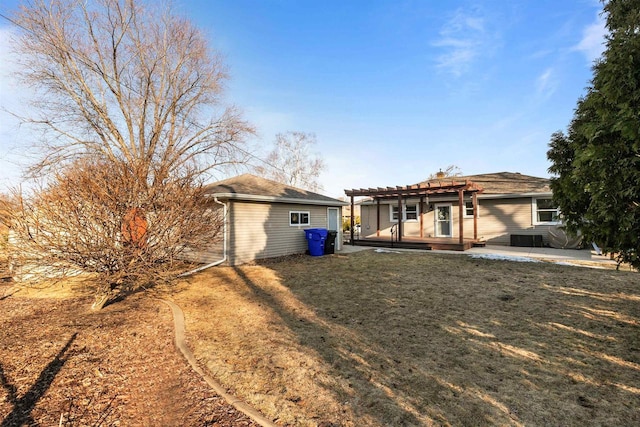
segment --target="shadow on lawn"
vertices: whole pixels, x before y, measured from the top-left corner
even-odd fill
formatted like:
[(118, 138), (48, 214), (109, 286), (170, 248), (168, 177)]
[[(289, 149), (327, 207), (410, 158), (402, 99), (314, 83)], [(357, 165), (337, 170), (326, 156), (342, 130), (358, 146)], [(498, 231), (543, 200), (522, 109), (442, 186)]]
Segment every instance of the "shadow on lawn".
[[(337, 278), (331, 285), (326, 278), (316, 280), (313, 268), (328, 270), (339, 266), (339, 259), (315, 260), (294, 273), (288, 265), (268, 265), (299, 301), (318, 316), (314, 319), (285, 305), (278, 297), (252, 281), (240, 267), (234, 270), (257, 298), (274, 310), (303, 344), (319, 354), (331, 366), (349, 366), (349, 382), (357, 396), (376, 396), (368, 401), (371, 406), (359, 405), (357, 411), (377, 419), (380, 425), (476, 424), (534, 425), (633, 424), (640, 421), (640, 373), (640, 295), (634, 290), (639, 276), (551, 265), (532, 266), (504, 261), (477, 260), (468, 262), (461, 258), (425, 257), (402, 264), (360, 256), (357, 275)], [(351, 334), (349, 340), (336, 345), (334, 338), (341, 333)], [(384, 407), (401, 416), (393, 421), (384, 417)], [(349, 319), (343, 313), (349, 306), (359, 306), (361, 311), (351, 309)], [(437, 268), (443, 272), (439, 278), (432, 278)], [(322, 293), (337, 293), (329, 298)]]
[[(281, 304), (274, 296), (267, 292), (249, 278), (241, 268), (233, 268), (237, 274), (251, 291), (255, 297), (269, 306), (293, 332), (301, 333), (303, 328), (307, 330), (304, 335), (317, 337), (319, 340), (306, 341), (305, 345), (309, 346), (331, 366), (338, 364), (350, 364), (354, 362), (341, 350), (325, 344), (326, 337), (333, 335), (331, 331), (319, 323), (311, 322), (303, 316), (298, 315), (293, 311)], [(389, 394), (385, 387), (366, 377), (366, 373), (360, 372), (359, 381), (351, 381), (350, 384), (358, 395), (385, 395), (383, 406), (392, 407), (394, 413), (403, 413), (401, 425), (421, 425), (422, 423), (413, 413), (405, 408)], [(359, 407), (357, 411), (368, 413), (368, 415), (379, 420), (380, 425), (388, 425), (390, 420), (382, 418), (379, 409), (369, 411), (364, 407)], [(333, 390), (337, 397), (341, 394), (341, 390)], [(311, 329), (312, 333), (307, 332)]]
[(58, 352), (54, 358), (41, 372), (37, 380), (21, 398), (18, 397), (16, 386), (10, 383), (4, 372), (0, 364), (0, 384), (6, 391), (8, 395), (7, 399), (13, 406), (12, 410), (1, 423), (0, 427), (7, 427), (20, 426), (25, 424), (30, 425), (35, 425), (37, 424), (30, 414), (38, 402), (47, 391), (58, 374), (68, 359), (64, 357), (78, 335), (75, 332), (69, 339), (63, 348)]

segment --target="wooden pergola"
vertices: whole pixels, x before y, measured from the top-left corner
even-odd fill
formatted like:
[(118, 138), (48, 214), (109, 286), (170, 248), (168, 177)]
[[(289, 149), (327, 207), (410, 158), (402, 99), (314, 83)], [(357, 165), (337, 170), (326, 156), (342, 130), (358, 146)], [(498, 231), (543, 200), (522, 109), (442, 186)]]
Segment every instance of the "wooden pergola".
[(377, 202), (377, 236), (380, 236), (380, 201), (385, 200), (397, 200), (398, 206), (398, 241), (401, 242), (403, 233), (402, 214), (403, 200), (410, 198), (418, 198), (420, 205), (420, 238), (423, 238), (423, 207), (425, 199), (431, 196), (457, 195), (459, 212), (459, 242), (462, 246), (464, 240), (463, 215), (465, 207), (464, 196), (471, 193), (473, 208), (474, 240), (477, 240), (478, 229), (477, 220), (478, 216), (477, 201), (477, 194), (484, 189), (470, 181), (459, 182), (453, 181), (446, 181), (430, 182), (406, 186), (345, 190), (345, 194), (350, 197), (351, 210), (350, 221), (350, 230), (351, 244), (354, 245), (355, 207), (355, 197), (369, 197)]

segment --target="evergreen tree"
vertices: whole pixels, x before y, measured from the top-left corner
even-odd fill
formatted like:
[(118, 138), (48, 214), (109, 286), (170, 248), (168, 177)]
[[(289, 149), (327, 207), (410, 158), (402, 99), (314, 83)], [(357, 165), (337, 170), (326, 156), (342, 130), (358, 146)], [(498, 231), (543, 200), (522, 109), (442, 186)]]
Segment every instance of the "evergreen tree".
[(586, 241), (596, 242), (605, 252), (616, 254), (618, 262), (627, 262), (640, 269), (640, 11), (640, 0), (609, 0), (603, 2), (608, 32), (605, 51), (602, 57), (594, 66), (594, 74), (586, 95), (578, 102), (574, 116), (566, 134), (559, 132), (552, 136), (548, 157), (552, 164), (548, 171), (555, 175), (551, 184), (555, 199), (561, 209), (567, 229), (572, 232), (582, 232)]

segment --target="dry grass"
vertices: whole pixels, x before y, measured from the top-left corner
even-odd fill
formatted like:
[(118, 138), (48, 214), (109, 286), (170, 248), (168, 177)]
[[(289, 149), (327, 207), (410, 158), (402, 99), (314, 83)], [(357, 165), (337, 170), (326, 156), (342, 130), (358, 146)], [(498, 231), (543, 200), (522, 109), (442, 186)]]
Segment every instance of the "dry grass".
[[(79, 298), (91, 296), (95, 294), (95, 288), (86, 280), (72, 277), (56, 281), (42, 281), (37, 285), (24, 285), (18, 282), (13, 282), (11, 286), (4, 289), (3, 294), (19, 297), (39, 299), (45, 299), (52, 298), (56, 299)], [(0, 293), (0, 297), (4, 296)]]
[(347, 255), (290, 258), (262, 265), (214, 268), (179, 286), (172, 297), (185, 309), (189, 342), (201, 362), (228, 388), (283, 425), (334, 425), (357, 426), (418, 425), (640, 425), (640, 276), (636, 273), (563, 266), (477, 259), (464, 256), (421, 253), (386, 254), (369, 251)]

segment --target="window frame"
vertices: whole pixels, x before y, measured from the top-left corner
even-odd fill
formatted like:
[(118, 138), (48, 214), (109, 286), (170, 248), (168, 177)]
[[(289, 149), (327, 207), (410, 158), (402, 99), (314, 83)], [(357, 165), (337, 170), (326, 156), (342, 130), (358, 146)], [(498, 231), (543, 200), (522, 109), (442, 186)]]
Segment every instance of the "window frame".
[[(465, 204), (463, 212), (463, 218), (468, 219), (468, 218), (472, 218), (474, 217), (473, 212), (473, 202), (471, 199), (470, 201), (466, 201), (464, 202)], [(479, 219), (480, 216), (480, 205), (478, 201), (476, 205), (477, 211), (477, 215)], [(470, 208), (469, 206), (468, 208), (467, 204), (471, 204)], [(469, 215), (469, 211), (470, 209), (471, 213)]]
[[(560, 216), (561, 213), (559, 207), (553, 208), (538, 208), (538, 200), (548, 200), (553, 201), (552, 197), (533, 197), (532, 200), (532, 221), (533, 225), (557, 225), (562, 223)], [(556, 212), (557, 221), (539, 221), (539, 212)]]
[(398, 205), (394, 204), (390, 204), (389, 207), (390, 222), (398, 222), (398, 217), (394, 218), (394, 209), (396, 214), (397, 216), (397, 209)]
[[(419, 203), (414, 203), (404, 204), (403, 202), (402, 209), (402, 222), (418, 222), (420, 217), (420, 210)], [(397, 223), (397, 218), (394, 218), (394, 213), (397, 212), (398, 204), (389, 204), (389, 217), (391, 223)], [(407, 206), (415, 207), (415, 219), (407, 219)], [(414, 213), (412, 210), (410, 213)]]
[[(411, 204), (403, 205), (403, 221), (408, 222), (418, 221), (419, 217), (419, 205), (420, 204), (416, 203), (415, 204)], [(410, 213), (411, 213), (412, 217), (415, 213), (415, 218), (408, 219), (409, 214)], [(413, 208), (411, 212), (407, 211), (410, 206)]]
[[(310, 211), (289, 211), (289, 226), (299, 227), (302, 226), (308, 226), (311, 224), (310, 217)], [(296, 223), (293, 222), (293, 214), (298, 215), (298, 222)], [(306, 222), (302, 222), (302, 220), (306, 214), (306, 216), (307, 221)]]

